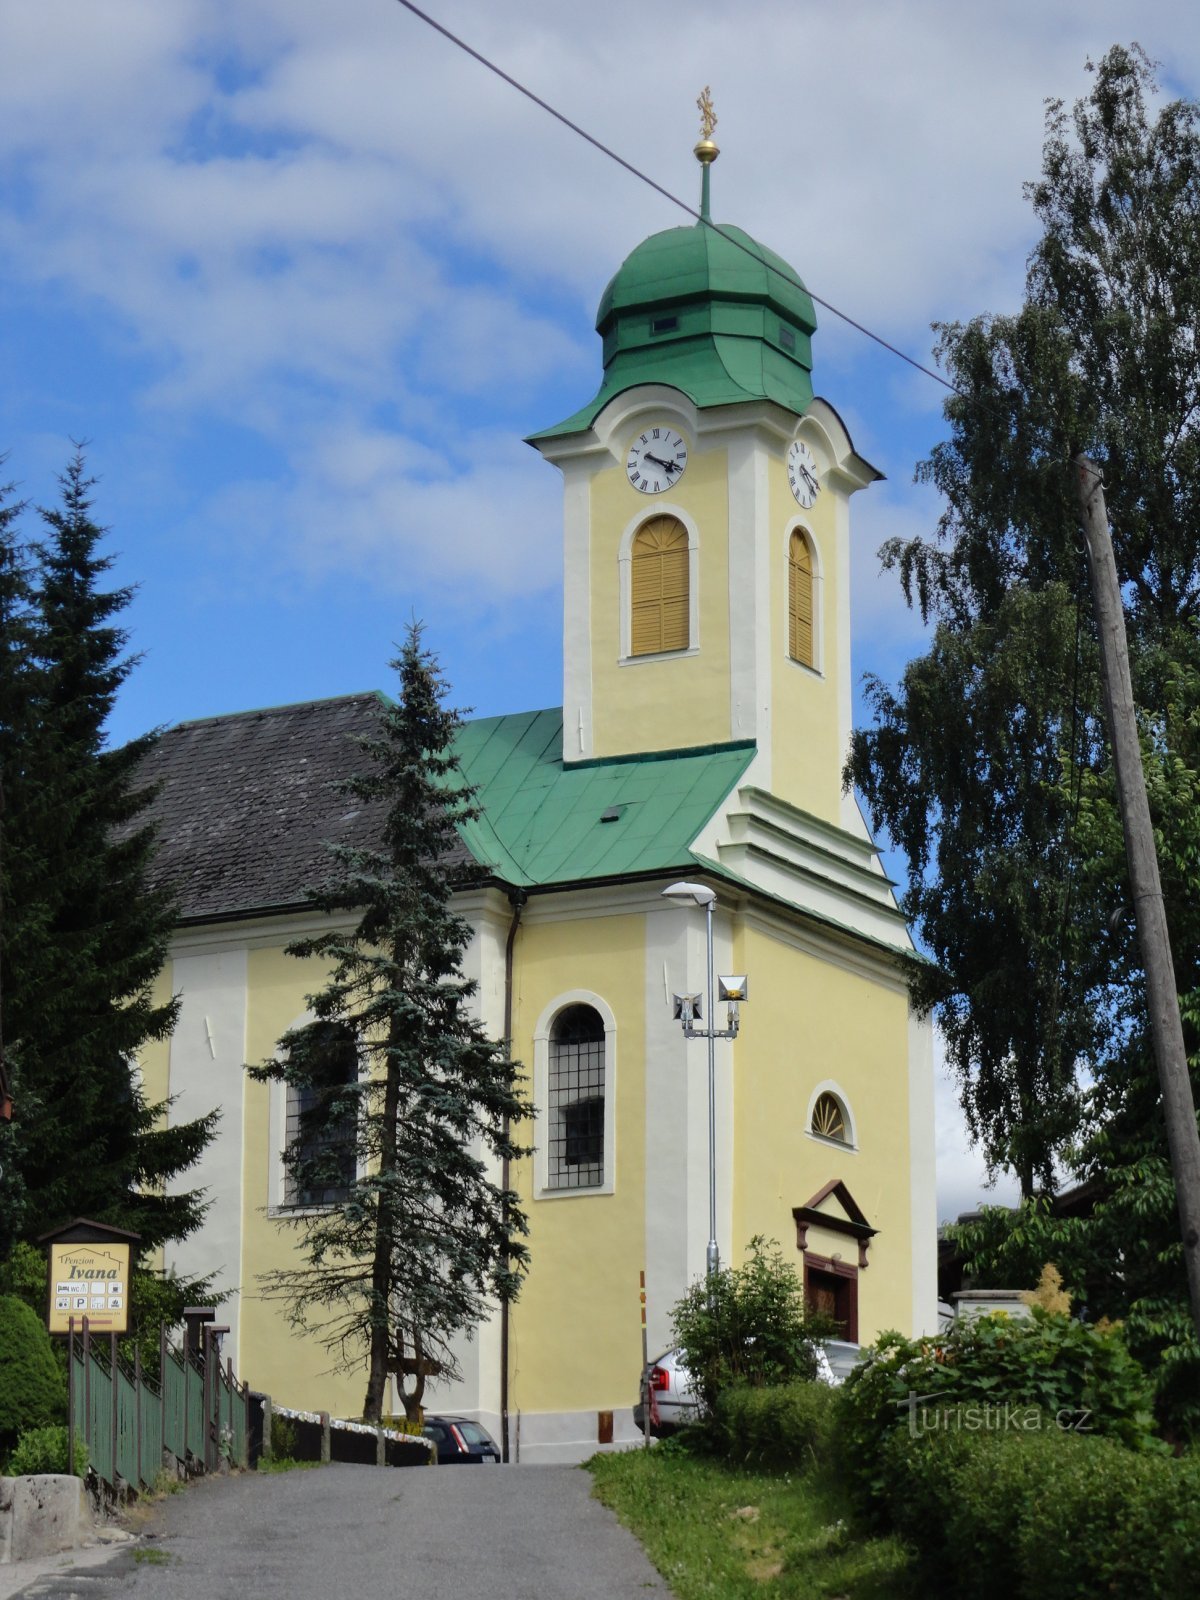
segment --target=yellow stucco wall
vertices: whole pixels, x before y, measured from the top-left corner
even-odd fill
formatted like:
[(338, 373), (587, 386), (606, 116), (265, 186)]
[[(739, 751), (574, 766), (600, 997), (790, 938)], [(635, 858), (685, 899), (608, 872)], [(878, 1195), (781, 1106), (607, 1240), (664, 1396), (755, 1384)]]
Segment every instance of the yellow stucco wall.
[[(722, 448), (701, 451), (689, 440), (691, 452), (684, 477), (671, 491), (659, 496), (638, 494), (629, 484), (622, 464), (598, 471), (591, 484), (591, 615), (594, 754), (598, 756), (717, 743), (730, 740), (727, 452)], [(695, 654), (661, 658), (645, 657), (621, 665), (621, 591), (619, 558), (622, 536), (632, 520), (648, 519), (676, 506), (690, 516), (699, 531), (699, 649)]]
[[(912, 1264), (909, 1172), (909, 1113), (906, 1063), (907, 1001), (901, 986), (876, 981), (793, 948), (753, 927), (739, 941), (744, 969), (753, 974), (753, 1006), (747, 1006), (735, 1071), (735, 1146), (734, 1239), (741, 1244), (758, 1233), (777, 1240), (801, 1270), (792, 1210), (807, 1203), (830, 1179), (842, 1179), (878, 1235), (870, 1246), (867, 1268), (859, 1273), (859, 1337), (865, 1345), (886, 1329), (912, 1327)], [(805, 1122), (813, 1089), (831, 1079), (844, 1091), (855, 1122), (857, 1152), (811, 1137)], [(857, 1260), (857, 1244), (846, 1236), (822, 1232), (810, 1236), (809, 1247), (826, 1256), (838, 1249), (850, 1264)]]
[(511, 1317), (512, 1409), (533, 1412), (627, 1407), (641, 1360), (639, 1281), (644, 1233), (644, 1058), (645, 918), (629, 915), (525, 924), (516, 949), (515, 1047), (530, 1070), (534, 1059), (533, 1032), (547, 1005), (583, 984), (608, 1003), (616, 1017), (616, 1164), (614, 1193), (534, 1199), (532, 1162), (526, 1160), (513, 1177), (530, 1217), (531, 1268)]
[[(837, 538), (837, 488), (825, 487), (811, 510), (802, 513), (789, 489), (784, 456), (773, 455), (768, 466), (770, 539), (771, 603), (772, 788), (782, 799), (837, 826), (841, 819), (841, 768), (847, 752), (841, 748), (838, 721), (838, 679), (849, 674), (848, 643), (838, 626), (839, 588)], [(791, 529), (802, 526), (815, 550), (817, 575), (814, 586), (817, 656), (815, 670), (795, 662), (789, 657), (788, 614), (788, 557)]]

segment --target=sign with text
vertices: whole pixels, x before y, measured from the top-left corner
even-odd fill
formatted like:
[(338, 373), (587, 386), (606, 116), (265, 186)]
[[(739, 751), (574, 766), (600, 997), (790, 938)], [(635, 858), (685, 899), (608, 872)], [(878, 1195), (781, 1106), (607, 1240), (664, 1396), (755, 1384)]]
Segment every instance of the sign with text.
[(127, 1328), (128, 1296), (130, 1280), (130, 1244), (105, 1241), (101, 1243), (55, 1243), (50, 1246), (49, 1275), (50, 1292), (48, 1326), (51, 1333), (68, 1334), (71, 1317), (77, 1332), (81, 1330), (82, 1319), (86, 1316), (92, 1333), (125, 1333)]

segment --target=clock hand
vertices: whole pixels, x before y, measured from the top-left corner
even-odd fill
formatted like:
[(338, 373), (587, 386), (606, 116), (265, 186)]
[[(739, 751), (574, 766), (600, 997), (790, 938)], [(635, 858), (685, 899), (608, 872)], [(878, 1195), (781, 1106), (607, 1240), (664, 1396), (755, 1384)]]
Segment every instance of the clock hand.
[(665, 460), (646, 451), (645, 459), (658, 465), (668, 472), (679, 471), (678, 463)]
[(817, 481), (813, 475), (805, 466), (801, 465), (800, 470), (801, 474), (805, 481), (815, 494), (818, 489), (818, 485)]

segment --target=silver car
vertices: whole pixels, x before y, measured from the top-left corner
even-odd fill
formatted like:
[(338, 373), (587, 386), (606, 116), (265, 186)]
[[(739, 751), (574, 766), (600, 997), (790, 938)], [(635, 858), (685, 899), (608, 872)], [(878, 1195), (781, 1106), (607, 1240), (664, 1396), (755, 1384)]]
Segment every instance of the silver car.
[[(633, 1411), (635, 1426), (644, 1432), (648, 1405), (651, 1435), (665, 1437), (700, 1418), (702, 1403), (680, 1350), (676, 1347), (647, 1364), (643, 1370), (638, 1402)], [(840, 1385), (858, 1360), (860, 1353), (859, 1346), (830, 1339), (817, 1352), (817, 1379), (834, 1386)]]

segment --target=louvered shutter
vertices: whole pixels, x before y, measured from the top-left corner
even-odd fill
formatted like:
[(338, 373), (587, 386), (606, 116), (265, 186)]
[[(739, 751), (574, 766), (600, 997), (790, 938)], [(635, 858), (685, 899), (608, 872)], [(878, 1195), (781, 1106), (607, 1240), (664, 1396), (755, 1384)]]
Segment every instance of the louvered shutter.
[(793, 660), (811, 667), (815, 665), (813, 629), (813, 575), (811, 550), (803, 534), (795, 531), (791, 537), (789, 553), (789, 654)]
[(631, 654), (640, 655), (686, 649), (689, 644), (690, 597), (689, 592), (690, 570), (687, 531), (675, 517), (659, 516), (646, 523), (635, 536), (632, 553), (631, 590)]

